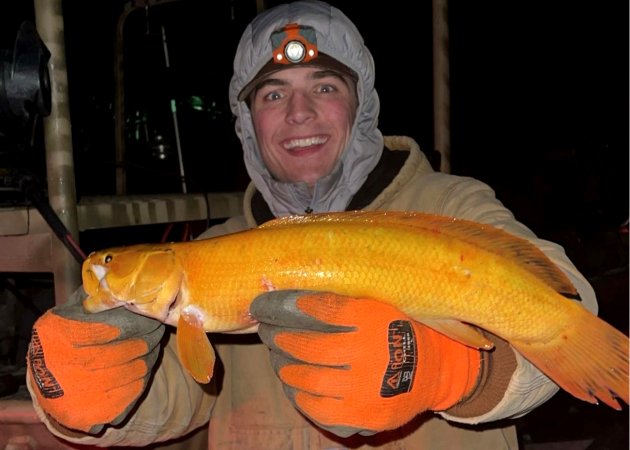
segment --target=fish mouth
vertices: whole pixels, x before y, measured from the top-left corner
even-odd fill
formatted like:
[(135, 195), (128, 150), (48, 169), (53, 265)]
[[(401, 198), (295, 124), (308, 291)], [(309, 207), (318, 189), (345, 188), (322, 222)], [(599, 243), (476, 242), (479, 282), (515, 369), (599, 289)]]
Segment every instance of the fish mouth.
[(101, 265), (96, 265), (96, 264), (91, 267), (89, 271), (97, 282), (98, 286), (98, 291), (108, 293), (111, 299), (120, 300), (114, 295), (109, 286), (106, 277), (107, 272), (108, 272), (107, 268)]
[(96, 268), (92, 266), (84, 272), (83, 287), (88, 296), (82, 301), (83, 309), (87, 312), (92, 313), (96, 313), (120, 307), (123, 303), (114, 297), (109, 290), (107, 283), (104, 279), (105, 272), (103, 267)]
[(100, 283), (105, 281), (105, 276), (107, 272), (107, 268), (101, 265), (93, 264), (95, 265), (92, 265), (89, 271), (99, 282)]
[(114, 295), (109, 286), (106, 279), (106, 275), (108, 271), (106, 267), (101, 265), (93, 264), (86, 271), (86, 276), (83, 281), (84, 289), (88, 295), (94, 299), (98, 299), (98, 307), (96, 300), (90, 302), (92, 310), (95, 311), (96, 309), (101, 310), (111, 309), (123, 305), (125, 302)]

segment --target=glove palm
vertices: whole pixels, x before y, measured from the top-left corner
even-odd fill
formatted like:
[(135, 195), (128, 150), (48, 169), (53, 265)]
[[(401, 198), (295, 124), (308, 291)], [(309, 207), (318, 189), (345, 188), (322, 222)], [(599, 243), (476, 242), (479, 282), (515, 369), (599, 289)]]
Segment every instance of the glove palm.
[(347, 436), (355, 433), (370, 434), (402, 426), (423, 411), (448, 409), (463, 399), (475, 387), (480, 365), (479, 352), (456, 342), (414, 321), (390, 305), (372, 300), (343, 297), (328, 293), (310, 293), (302, 291), (276, 291), (258, 297), (253, 303), (250, 310), (253, 316), (260, 321), (259, 334), (264, 343), (270, 347), (272, 364), (284, 386), (286, 394), (299, 410), (319, 425), (341, 436)]

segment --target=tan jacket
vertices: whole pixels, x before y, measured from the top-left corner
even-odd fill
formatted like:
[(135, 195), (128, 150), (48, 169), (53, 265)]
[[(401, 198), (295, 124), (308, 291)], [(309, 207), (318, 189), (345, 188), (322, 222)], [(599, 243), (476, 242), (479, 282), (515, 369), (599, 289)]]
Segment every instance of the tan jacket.
[[(402, 429), (369, 437), (337, 438), (314, 427), (298, 413), (286, 398), (269, 362), (267, 347), (260, 343), (255, 334), (241, 335), (211, 335), (222, 366), (214, 382), (205, 387), (197, 384), (187, 375), (178, 362), (173, 338), (166, 347), (161, 364), (142, 404), (126, 424), (120, 429), (109, 428), (100, 439), (85, 436), (70, 438), (74, 442), (103, 446), (120, 445), (143, 445), (180, 436), (208, 422), (208, 449), (258, 449), (289, 450), (363, 448), (402, 449), (418, 450), (425, 449), (518, 449), (515, 426), (494, 426), (493, 422), (500, 419), (520, 417), (550, 398), (558, 388), (529, 363), (499, 341), (491, 367), (486, 367), (483, 389), (466, 404), (445, 413), (421, 415)], [(560, 246), (537, 238), (502, 205), (488, 186), (477, 180), (434, 172), (414, 141), (405, 137), (387, 137), (385, 142), (387, 149), (411, 151), (399, 175), (364, 209), (399, 210), (414, 210), (458, 217), (491, 224), (531, 240), (567, 273), (579, 292), (585, 307), (596, 313), (597, 304), (592, 288), (569, 260)], [(215, 236), (256, 226), (249, 206), (254, 190), (251, 185), (246, 194), (244, 216), (235, 217), (207, 231), (201, 238)], [(187, 443), (182, 448), (206, 448)], [(68, 437), (50, 426), (53, 432), (62, 437)], [(42, 420), (48, 420), (39, 410)]]

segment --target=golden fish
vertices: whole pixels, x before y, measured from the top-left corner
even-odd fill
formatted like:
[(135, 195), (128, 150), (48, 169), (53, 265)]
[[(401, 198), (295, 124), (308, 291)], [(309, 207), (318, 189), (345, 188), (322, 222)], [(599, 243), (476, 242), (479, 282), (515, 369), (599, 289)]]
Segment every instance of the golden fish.
[(410, 212), (375, 212), (357, 211), (291, 217), (273, 220), (255, 229), (198, 241), (163, 244), (144, 244), (103, 250), (91, 254), (83, 265), (83, 284), (89, 296), (84, 303), (86, 311), (95, 312), (123, 305), (133, 311), (178, 327), (177, 340), (182, 363), (197, 381), (205, 383), (211, 380), (215, 356), (205, 332), (253, 332), (257, 324), (248, 312), (252, 300), (264, 291), (285, 289), (313, 289), (362, 298), (371, 298), (390, 303), (416, 320), (468, 345), (488, 350), (493, 344), (471, 325), (484, 329), (503, 338), (556, 383), (575, 397), (594, 403), (599, 399), (615, 409), (621, 409), (616, 397), (628, 403), (628, 337), (562, 294), (573, 296), (577, 292), (567, 277), (533, 244), (491, 226), (453, 218)]

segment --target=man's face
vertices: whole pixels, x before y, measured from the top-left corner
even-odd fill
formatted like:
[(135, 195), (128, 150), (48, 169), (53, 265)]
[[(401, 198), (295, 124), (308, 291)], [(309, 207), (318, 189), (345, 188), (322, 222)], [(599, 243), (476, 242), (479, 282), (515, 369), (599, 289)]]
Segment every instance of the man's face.
[(293, 67), (271, 74), (259, 84), (251, 100), (251, 108), (254, 126), (263, 161), (271, 173), (277, 180), (287, 182), (305, 182), (311, 186), (320, 178), (329, 174), (336, 164), (348, 141), (354, 121), (357, 107), (354, 82), (334, 72), (315, 67)]

